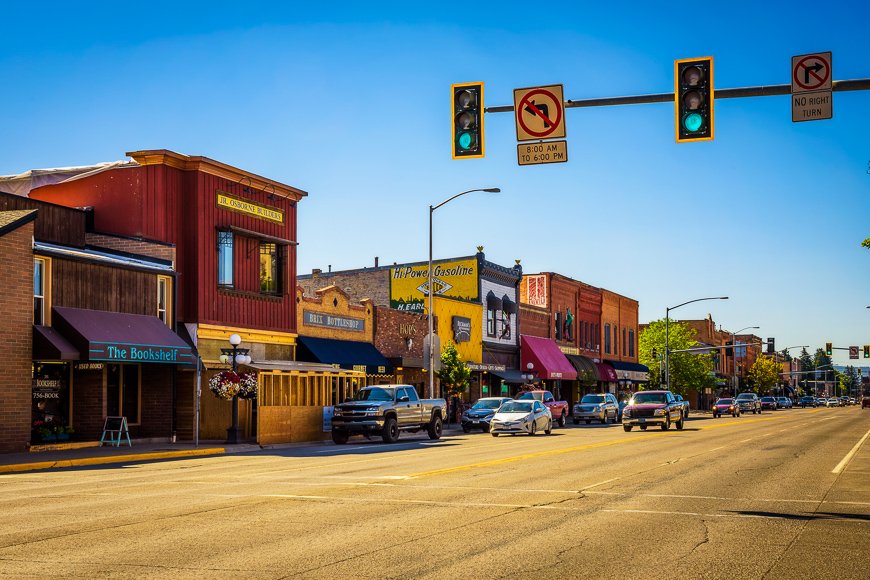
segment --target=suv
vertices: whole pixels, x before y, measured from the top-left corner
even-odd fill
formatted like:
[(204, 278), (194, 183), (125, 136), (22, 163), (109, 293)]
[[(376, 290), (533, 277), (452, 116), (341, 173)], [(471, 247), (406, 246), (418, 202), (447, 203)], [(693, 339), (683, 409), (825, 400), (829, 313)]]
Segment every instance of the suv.
[(806, 407), (810, 406), (815, 408), (817, 406), (817, 402), (815, 398), (811, 396), (805, 396), (800, 398), (799, 403), (800, 408)]
[(736, 402), (738, 405), (741, 412), (751, 412), (754, 414), (760, 414), (762, 411), (761, 401), (755, 393), (747, 393), (740, 393), (736, 398)]
[(598, 394), (588, 394), (584, 395), (580, 402), (573, 406), (573, 422), (576, 426), (583, 419), (587, 425), (593, 420), (599, 421), (600, 423), (605, 424), (611, 419), (615, 422), (619, 421), (621, 415), (618, 402), (615, 396), (609, 393), (602, 393)]

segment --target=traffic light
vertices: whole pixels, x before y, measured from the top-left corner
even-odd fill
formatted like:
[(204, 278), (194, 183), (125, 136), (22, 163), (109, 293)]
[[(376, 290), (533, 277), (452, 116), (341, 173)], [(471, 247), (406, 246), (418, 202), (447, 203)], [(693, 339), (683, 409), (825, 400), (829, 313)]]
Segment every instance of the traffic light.
[(825, 351), (826, 355), (828, 356), (832, 356), (832, 344), (831, 342), (827, 342), (826, 344)]
[(773, 354), (776, 352), (775, 349), (775, 339), (773, 338), (768, 338), (767, 341), (767, 354)]
[(455, 84), (451, 85), (453, 114), (452, 126), (453, 130), (453, 159), (464, 158), (477, 158), (484, 157), (484, 130), (483, 126), (484, 116), (483, 82), (477, 83)]
[(695, 141), (714, 140), (714, 98), (713, 57), (675, 60), (675, 123), (677, 143)]
[(866, 358), (870, 358), (870, 345), (864, 345), (863, 350), (863, 357)]

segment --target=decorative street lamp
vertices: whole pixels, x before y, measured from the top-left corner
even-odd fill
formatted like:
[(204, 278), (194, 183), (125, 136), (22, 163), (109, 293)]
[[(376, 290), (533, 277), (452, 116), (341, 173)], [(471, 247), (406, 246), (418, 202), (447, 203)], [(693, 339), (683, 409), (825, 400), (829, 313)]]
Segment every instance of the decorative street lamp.
[(427, 398), (434, 398), (434, 381), (435, 345), (433, 313), (433, 214), (435, 210), (455, 199), (469, 193), (480, 191), (494, 193), (498, 193), (502, 190), (498, 188), (483, 188), (481, 189), (474, 189), (461, 192), (434, 206), (429, 205), (429, 252), (427, 285), (428, 303), (428, 331), (429, 343), (428, 368), (428, 389)]
[(723, 297), (710, 297), (691, 300), (677, 305), (673, 307), (666, 307), (666, 339), (665, 362), (665, 382), (669, 391), (671, 387), (670, 380), (669, 357), (669, 314), (670, 310), (674, 310), (683, 306), (696, 302), (710, 300), (726, 300), (730, 297), (725, 296)]
[[(252, 359), (248, 354), (249, 349), (241, 348), (237, 348), (241, 341), (241, 337), (237, 334), (232, 334), (229, 338), (229, 342), (232, 348), (227, 349), (222, 347), (221, 352), (220, 361), (225, 364), (230, 363), (233, 373), (237, 372), (237, 365), (246, 365), (251, 363)], [(241, 443), (239, 432), (238, 419), (238, 393), (232, 397), (232, 423), (231, 427), (227, 429), (227, 444), (236, 444)]]

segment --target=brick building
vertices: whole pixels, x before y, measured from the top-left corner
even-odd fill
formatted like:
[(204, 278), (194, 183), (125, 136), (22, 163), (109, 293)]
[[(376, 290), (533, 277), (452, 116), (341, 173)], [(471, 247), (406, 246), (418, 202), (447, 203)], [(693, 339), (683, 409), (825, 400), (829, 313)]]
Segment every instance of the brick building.
[(34, 273), (32, 243), (37, 212), (33, 210), (0, 211), (0, 254), (3, 258), (3, 287), (0, 293), (0, 309), (3, 313), (5, 334), (4, 347), (4, 367), (0, 377), (0, 453), (25, 451), (30, 442), (31, 434), (31, 419), (32, 381), (31, 360), (33, 318), (33, 279)]

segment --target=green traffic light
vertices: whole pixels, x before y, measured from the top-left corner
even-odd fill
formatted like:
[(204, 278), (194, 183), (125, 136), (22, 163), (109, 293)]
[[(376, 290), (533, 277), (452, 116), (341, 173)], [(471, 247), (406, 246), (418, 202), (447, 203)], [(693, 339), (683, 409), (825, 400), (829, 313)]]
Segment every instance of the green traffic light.
[(697, 113), (690, 113), (684, 117), (683, 121), (683, 125), (686, 130), (690, 132), (695, 132), (699, 131), (703, 124), (703, 119), (701, 115)]
[(458, 135), (457, 142), (460, 148), (464, 150), (467, 150), (471, 148), (473, 143), (473, 135), (468, 132), (463, 132)]

